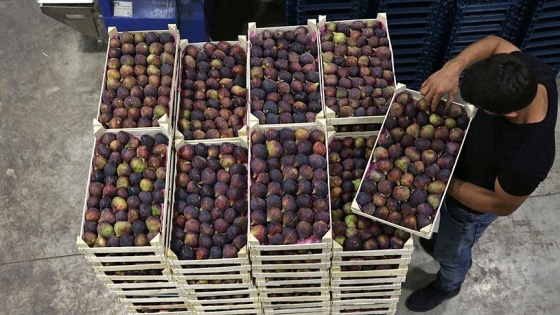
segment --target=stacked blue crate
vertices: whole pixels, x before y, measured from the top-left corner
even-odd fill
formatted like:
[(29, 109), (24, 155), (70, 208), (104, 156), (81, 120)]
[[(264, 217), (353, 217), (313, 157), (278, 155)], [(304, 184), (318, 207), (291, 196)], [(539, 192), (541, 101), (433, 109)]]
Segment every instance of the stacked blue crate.
[(527, 5), (525, 5), (523, 0), (458, 0), (456, 9), (455, 20), (451, 27), (451, 31), (444, 58), (444, 62), (454, 57), (470, 44), (489, 35), (498, 35), (515, 43), (516, 34), (520, 28), (522, 19), (527, 10)]
[(176, 0), (145, 0), (127, 1), (132, 3), (132, 12), (131, 16), (115, 16), (114, 13), (115, 0), (99, 0), (99, 3), (103, 18), (106, 27), (115, 26), (119, 32), (126, 31), (163, 30), (168, 29), (168, 24), (178, 24), (178, 12)]
[(190, 43), (199, 42), (205, 42), (209, 40), (210, 28), (212, 20), (214, 4), (214, 0), (179, 0), (179, 30), (181, 35), (181, 39), (188, 39)]
[(377, 1), (357, 0), (349, 0), (345, 1), (341, 0), (284, 0), (285, 10), (285, 25), (305, 25), (308, 19), (315, 19), (320, 15), (327, 15), (327, 21), (350, 20), (355, 19), (374, 18), (377, 14)]
[(453, 0), (422, 1), (416, 0), (382, 0), (379, 5), (379, 12), (386, 12), (389, 26), (389, 33), (393, 50), (396, 80), (400, 83), (407, 84), (410, 88), (418, 90), (421, 84), (427, 77), (441, 66), (442, 48), (448, 36), (447, 31), (453, 18)]
[(534, 55), (552, 67), (555, 72), (560, 71), (560, 0), (540, 0), (537, 4), (527, 31), (522, 41), (521, 48), (525, 51)]

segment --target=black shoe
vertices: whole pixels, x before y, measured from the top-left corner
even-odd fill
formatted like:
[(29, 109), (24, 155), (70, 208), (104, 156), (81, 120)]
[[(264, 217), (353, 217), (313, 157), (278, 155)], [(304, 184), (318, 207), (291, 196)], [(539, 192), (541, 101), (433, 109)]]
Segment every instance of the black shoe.
[[(424, 251), (430, 256), (435, 259), (434, 256), (434, 252), (435, 242), (437, 234), (435, 233), (434, 232), (431, 239), (419, 238), (419, 242)], [(472, 259), (470, 260), (469, 269), (470, 269), (472, 265)]]
[(444, 301), (451, 298), (456, 296), (460, 292), (460, 288), (456, 290), (452, 291), (444, 291), (439, 289), (435, 287), (434, 281), (427, 286), (418, 290), (417, 290), (410, 295), (405, 302), (405, 306), (410, 310), (416, 312), (426, 312), (432, 310)]

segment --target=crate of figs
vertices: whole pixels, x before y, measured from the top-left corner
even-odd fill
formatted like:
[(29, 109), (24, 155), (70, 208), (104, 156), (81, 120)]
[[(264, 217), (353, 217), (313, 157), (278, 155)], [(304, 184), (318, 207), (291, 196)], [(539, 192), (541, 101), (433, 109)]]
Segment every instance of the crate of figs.
[(176, 151), (174, 181), (173, 208), (168, 227), (170, 243), (168, 258), (175, 282), (190, 296), (190, 301), (197, 311), (207, 313), (232, 314), (259, 314), (260, 306), (257, 291), (252, 282), (247, 244), (248, 218), (248, 140), (232, 139), (215, 139), (196, 141), (178, 140), (175, 145)]
[(124, 32), (119, 32), (113, 26), (108, 29), (109, 38), (99, 106), (97, 117), (94, 121), (94, 128), (102, 127), (106, 129), (151, 128), (171, 124), (170, 118), (174, 112), (174, 103), (176, 87), (176, 75), (178, 64), (178, 53), (179, 33), (175, 25), (169, 25), (169, 30)]
[(246, 135), (246, 124), (247, 84), (246, 73), (247, 51), (247, 41), (245, 36), (239, 36), (237, 41), (227, 41), (196, 43), (190, 43), (186, 40), (180, 40), (180, 78), (179, 89), (180, 99), (177, 106), (176, 121), (177, 136), (186, 140), (196, 140), (226, 138), (233, 138)]
[(316, 312), (320, 309), (326, 312), (330, 306), (329, 275), (332, 244), (330, 218), (326, 138), (324, 120), (304, 127), (290, 125), (280, 128), (264, 125), (251, 126), (250, 133), (250, 229), (248, 239), (252, 269), (252, 274), (265, 310), (273, 313)]
[(325, 113), (329, 125), (346, 125), (382, 123), (395, 91), (396, 81), (394, 71), (393, 55), (386, 15), (380, 12), (375, 19), (334, 21), (326, 22), (326, 16), (319, 16), (318, 24), (320, 43), (319, 51), (321, 63), (321, 78), (324, 88), (321, 96), (325, 106)]
[(169, 135), (164, 132), (141, 128), (137, 128), (128, 131), (120, 130), (100, 131), (94, 142), (89, 174), (80, 235), (77, 239), (77, 246), (79, 250), (92, 265), (98, 279), (114, 292), (119, 299), (131, 310), (162, 309), (187, 309), (186, 296), (172, 280), (171, 273), (165, 257), (165, 224), (167, 220), (168, 193), (170, 185), (168, 171), (171, 164)]
[(412, 239), (409, 233), (352, 213), (351, 205), (358, 188), (376, 140), (376, 133), (364, 132), (351, 135), (344, 135), (333, 133), (329, 135), (329, 160), (333, 237), (333, 254), (331, 274), (331, 294), (333, 302), (333, 312), (354, 309), (361, 305), (366, 309), (381, 308), (398, 300), (401, 284), (405, 278), (412, 252)]
[(321, 101), (320, 63), (318, 52), (318, 34), (315, 20), (308, 20), (307, 25), (279, 27), (275, 28), (257, 28), (255, 23), (249, 23), (248, 83), (249, 89), (250, 119), (262, 124), (275, 124), (308, 123), (323, 118), (323, 107)]
[(462, 147), (463, 140), (467, 133), (475, 110), (472, 105), (455, 103), (445, 107), (445, 102), (441, 101), (436, 110), (432, 112), (429, 104), (420, 93), (400, 87), (395, 93), (395, 98), (390, 107), (355, 199), (352, 204), (352, 210), (357, 214), (429, 239), (439, 218), (439, 209)]

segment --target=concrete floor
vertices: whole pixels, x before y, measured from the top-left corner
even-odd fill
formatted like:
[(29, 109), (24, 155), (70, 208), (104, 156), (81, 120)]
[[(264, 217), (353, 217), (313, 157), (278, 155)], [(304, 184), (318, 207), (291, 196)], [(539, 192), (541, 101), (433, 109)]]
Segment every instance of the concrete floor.
[[(33, 0), (1, 0), (0, 5), (0, 70), (0, 224), (0, 285), (3, 297), (0, 301), (0, 314), (15, 315), (46, 315), (125, 314), (124, 308), (113, 293), (96, 280), (91, 266), (76, 249), (75, 240), (80, 228), (83, 201), (93, 138), (91, 124), (96, 112), (106, 48), (66, 26), (43, 15)], [(549, 177), (519, 210), (510, 217), (500, 219), (492, 225), (475, 249), (475, 261), (460, 295), (426, 314), (474, 315), (529, 314), (558, 314), (560, 299), (555, 294), (560, 291), (560, 243), (556, 238), (560, 225), (557, 209), (560, 199), (560, 153)], [(438, 266), (419, 248), (414, 254), (397, 313), (401, 315), (410, 314), (402, 304), (410, 292), (432, 280)]]

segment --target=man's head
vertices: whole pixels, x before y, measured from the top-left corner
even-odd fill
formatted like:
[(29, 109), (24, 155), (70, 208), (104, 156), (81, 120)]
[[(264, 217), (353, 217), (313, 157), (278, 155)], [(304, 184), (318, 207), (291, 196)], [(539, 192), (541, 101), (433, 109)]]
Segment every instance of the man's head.
[(486, 59), (479, 61), (474, 64), (466, 71), (461, 83), (461, 95), (464, 100), (486, 111), (496, 114), (502, 115), (514, 112), (522, 109), (526, 107), (532, 102), (536, 95), (537, 91), (537, 82), (534, 73), (518, 58), (510, 54), (496, 54)]

